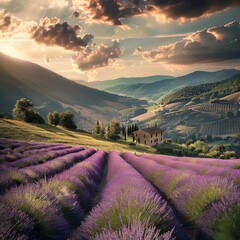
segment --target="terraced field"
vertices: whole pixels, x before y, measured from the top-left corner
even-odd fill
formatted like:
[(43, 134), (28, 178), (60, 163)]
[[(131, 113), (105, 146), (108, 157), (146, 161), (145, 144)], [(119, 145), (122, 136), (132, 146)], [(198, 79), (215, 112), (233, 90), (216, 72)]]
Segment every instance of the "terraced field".
[(230, 119), (226, 119), (220, 120), (217, 121), (204, 124), (201, 125), (200, 132), (203, 136), (210, 135), (235, 135), (240, 133), (240, 118), (234, 118)]
[(240, 180), (240, 160), (227, 160), (178, 157), (159, 155), (142, 154), (137, 156), (127, 151), (121, 155), (116, 151), (107, 152), (79, 146), (72, 147), (61, 144), (43, 144), (0, 139), (0, 239), (16, 240), (29, 239), (54, 239), (58, 240), (73, 239), (98, 239), (102, 240), (133, 239), (163, 239), (185, 239), (240, 239), (240, 192), (239, 188)]
[(239, 105), (238, 104), (230, 103), (203, 103), (205, 104), (201, 104), (201, 105), (194, 108), (193, 109), (193, 110), (201, 112), (219, 113), (220, 112), (231, 112), (236, 113), (239, 107)]

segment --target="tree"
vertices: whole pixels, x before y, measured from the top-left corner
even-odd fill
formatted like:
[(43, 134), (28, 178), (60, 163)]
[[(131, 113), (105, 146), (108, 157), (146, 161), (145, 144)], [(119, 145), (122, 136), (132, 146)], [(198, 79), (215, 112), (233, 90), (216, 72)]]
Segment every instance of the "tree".
[(55, 126), (59, 125), (60, 120), (60, 116), (58, 112), (56, 111), (52, 112), (54, 113), (50, 112), (49, 111), (47, 118), (48, 116), (48, 123), (52, 125), (56, 125)]
[(127, 136), (126, 127), (123, 125), (122, 128), (122, 134), (124, 138), (125, 142), (127, 138)]
[(48, 124), (54, 125), (53, 124), (53, 113), (51, 112), (49, 112), (47, 116), (48, 120)]
[(114, 120), (112, 120), (109, 125), (109, 129), (107, 133), (107, 137), (110, 139), (115, 140), (119, 139), (120, 137), (119, 135), (121, 131), (120, 124), (118, 121)]
[(199, 140), (195, 142), (194, 145), (194, 146), (197, 151), (207, 153), (209, 149), (207, 144), (202, 140)]
[(100, 129), (100, 137), (103, 137), (101, 138), (105, 137), (106, 132), (105, 129), (105, 125), (102, 123), (101, 122)]
[(59, 126), (60, 120), (60, 114), (56, 111), (54, 111), (52, 115), (53, 115), (53, 125), (57, 126), (58, 124)]
[(13, 114), (14, 119), (23, 121), (31, 123), (41, 123), (41, 124), (45, 122), (43, 118), (37, 113), (32, 102), (29, 100), (25, 98), (22, 98), (16, 101), (15, 107), (12, 112)]
[(59, 125), (65, 128), (72, 129), (76, 129), (77, 127), (74, 120), (74, 114), (72, 112), (68, 111), (64, 112), (63, 111), (60, 115), (60, 118)]
[(188, 141), (187, 139), (186, 145), (188, 146), (194, 143), (193, 139), (189, 139)]
[(99, 121), (97, 119), (97, 122), (93, 125), (93, 129), (92, 130), (93, 134), (98, 135), (100, 134), (101, 129)]

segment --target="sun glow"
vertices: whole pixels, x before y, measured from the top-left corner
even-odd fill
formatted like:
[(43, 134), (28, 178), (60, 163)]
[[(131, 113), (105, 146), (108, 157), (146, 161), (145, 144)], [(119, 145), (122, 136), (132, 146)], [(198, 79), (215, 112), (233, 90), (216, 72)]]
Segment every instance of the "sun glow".
[(0, 44), (0, 52), (1, 52), (12, 57), (18, 58), (20, 59), (27, 60), (27, 58), (28, 57), (24, 56), (24, 54), (20, 52), (13, 46), (5, 44)]

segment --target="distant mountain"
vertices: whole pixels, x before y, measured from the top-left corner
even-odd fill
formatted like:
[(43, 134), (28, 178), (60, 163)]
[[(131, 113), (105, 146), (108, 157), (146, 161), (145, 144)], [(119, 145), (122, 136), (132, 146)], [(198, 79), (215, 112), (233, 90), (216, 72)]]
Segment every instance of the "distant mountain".
[[(109, 89), (117, 89), (121, 89), (134, 84), (140, 84), (151, 83), (161, 81), (167, 79), (174, 78), (173, 76), (165, 75), (155, 75), (157, 76), (140, 77), (120, 78), (112, 80), (100, 81), (89, 82), (85, 82), (85, 84), (81, 79), (79, 83), (84, 84), (88, 86), (96, 88), (100, 90), (104, 90), (106, 91)], [(115, 90), (115, 93), (119, 92), (117, 91), (119, 90)]]
[(105, 88), (105, 91), (112, 93), (115, 93), (126, 96), (131, 96), (136, 98), (154, 101), (161, 99), (174, 92), (187, 86), (191, 86), (206, 83), (211, 83), (220, 81), (232, 76), (235, 74), (240, 73), (240, 70), (228, 69), (226, 70), (222, 70), (214, 72), (209, 72), (199, 71), (191, 73), (190, 74), (174, 78), (166, 79), (159, 81), (155, 81), (151, 83), (142, 83), (132, 84), (128, 86), (120, 85)]
[(205, 84), (201, 84), (196, 86), (192, 86), (186, 87), (170, 95), (163, 99), (164, 104), (170, 104), (168, 103), (187, 101), (193, 101), (195, 98), (195, 101), (207, 101), (220, 98), (240, 91), (240, 73), (231, 77), (219, 82)]
[(11, 114), (12, 108), (14, 107), (16, 100), (25, 97), (31, 100), (37, 108), (40, 114), (41, 114), (46, 118), (47, 113), (54, 110), (61, 111), (65, 109), (70, 109), (75, 112), (77, 122), (79, 127), (91, 128), (92, 123), (98, 119), (104, 121), (108, 121), (114, 117), (118, 118), (120, 115), (119, 111), (135, 106), (139, 106), (146, 102), (135, 99), (123, 97), (101, 91), (78, 84), (40, 66), (23, 60), (15, 59), (0, 53), (0, 112), (4, 112), (6, 114)]

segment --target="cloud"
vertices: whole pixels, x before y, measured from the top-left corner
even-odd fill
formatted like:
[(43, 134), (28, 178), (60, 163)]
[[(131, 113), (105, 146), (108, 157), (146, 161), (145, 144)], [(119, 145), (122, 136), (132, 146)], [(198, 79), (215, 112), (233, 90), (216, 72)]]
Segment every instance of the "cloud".
[(141, 0), (132, 0), (128, 1), (124, 0), (83, 0), (79, 5), (79, 7), (86, 15), (92, 19), (97, 22), (101, 22), (108, 23), (114, 25), (123, 25), (122, 20), (122, 19), (136, 15), (141, 14), (142, 12), (139, 6)]
[(134, 50), (133, 55), (140, 55), (141, 54), (143, 50), (141, 46), (138, 47)]
[(112, 46), (108, 47), (104, 44), (100, 44), (95, 50), (93, 50), (89, 47), (87, 47), (83, 50), (77, 54), (72, 57), (72, 61), (74, 66), (82, 71), (94, 70), (95, 69), (107, 66), (114, 62), (117, 59), (123, 54), (123, 50), (122, 50), (118, 41), (113, 41)]
[(68, 50), (76, 51), (80, 51), (82, 48), (87, 46), (91, 42), (94, 37), (92, 34), (87, 34), (82, 37), (77, 36), (81, 30), (81, 27), (77, 25), (73, 27), (66, 22), (60, 23), (60, 19), (56, 18), (57, 17), (49, 19), (47, 17), (41, 20), (39, 25), (32, 28), (31, 32), (31, 36), (36, 42), (40, 44), (42, 43), (49, 46), (60, 46)]
[(171, 44), (165, 46), (161, 46), (157, 48), (147, 52), (143, 52), (143, 57), (147, 60), (151, 62), (162, 62), (170, 64), (177, 64), (182, 65), (199, 63), (203, 63), (220, 62), (232, 59), (240, 59), (240, 23), (235, 21), (227, 24), (223, 26), (218, 26), (210, 28), (195, 32), (189, 35), (181, 41)]
[(48, 7), (51, 8), (62, 8), (67, 7), (69, 3), (68, 0), (52, 0), (48, 1)]
[(0, 32), (5, 33), (9, 33), (13, 32), (18, 28), (21, 23), (22, 22), (18, 19), (10, 15), (5, 11), (4, 10), (0, 10)]
[(197, 18), (215, 13), (231, 7), (233, 7), (240, 6), (240, 1), (238, 0), (226, 0), (222, 1), (216, 0), (191, 0), (193, 1), (185, 0), (165, 0), (161, 1), (157, 0), (151, 0), (147, 2), (151, 3), (146, 7), (149, 12), (152, 12), (156, 14), (163, 14), (167, 19), (171, 19), (175, 20), (180, 19), (184, 20), (185, 19), (192, 19)]
[(228, 8), (240, 6), (240, 0), (226, 0), (222, 1), (216, 0), (162, 0), (163, 1), (155, 0), (84, 0), (80, 1), (78, 0), (74, 0), (74, 9), (78, 8), (94, 21), (99, 22), (103, 22), (114, 25), (123, 25), (123, 19), (137, 15), (144, 14), (149, 14), (153, 15), (162, 20), (179, 20), (183, 21), (196, 19), (200, 17), (207, 16), (224, 10)]
[(72, 15), (74, 18), (78, 18), (80, 15), (80, 13), (76, 11), (74, 11)]

